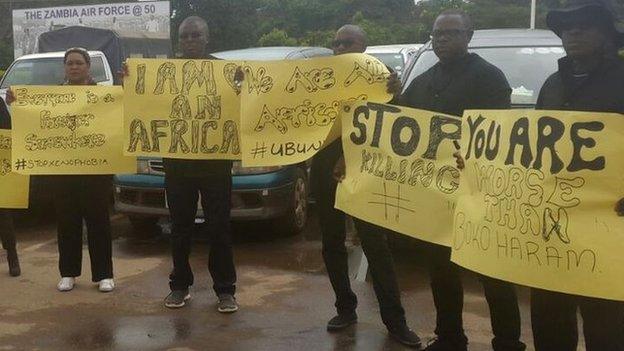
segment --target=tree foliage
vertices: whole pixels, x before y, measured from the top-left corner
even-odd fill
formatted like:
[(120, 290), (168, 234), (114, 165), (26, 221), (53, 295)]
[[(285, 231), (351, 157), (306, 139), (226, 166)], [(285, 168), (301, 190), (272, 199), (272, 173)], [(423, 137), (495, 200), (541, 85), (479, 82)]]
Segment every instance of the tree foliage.
[[(197, 15), (206, 19), (210, 26), (212, 51), (271, 45), (296, 45), (329, 46), (336, 30), (344, 24), (353, 23), (362, 26), (369, 35), (369, 45), (424, 42), (428, 39), (434, 20), (441, 11), (451, 8), (462, 8), (471, 15), (477, 29), (492, 28), (528, 28), (530, 20), (530, 0), (422, 0), (415, 4), (413, 0), (171, 0), (172, 16), (172, 37), (175, 45), (177, 41), (177, 28), (182, 19), (190, 15)], [(98, 3), (106, 2), (101, 0), (26, 0), (9, 2), (0, 0), (0, 13), (10, 14), (11, 9)], [(6, 68), (12, 60), (12, 35), (10, 21), (1, 21), (0, 26), (0, 68)], [(567, 0), (538, 0), (537, 28), (545, 28), (545, 17), (549, 9), (561, 7)], [(616, 5), (622, 6), (622, 0), (611, 0)], [(132, 0), (115, 0), (110, 2), (123, 2)]]

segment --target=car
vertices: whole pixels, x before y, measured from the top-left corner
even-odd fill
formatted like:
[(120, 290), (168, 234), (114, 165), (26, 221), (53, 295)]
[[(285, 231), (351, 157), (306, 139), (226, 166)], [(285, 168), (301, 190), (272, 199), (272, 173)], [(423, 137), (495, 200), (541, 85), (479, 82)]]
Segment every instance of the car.
[[(0, 81), (0, 95), (5, 98), (6, 91), (10, 86), (21, 85), (58, 85), (64, 83), (64, 71), (63, 62), (65, 51), (54, 52), (25, 55), (18, 58), (11, 64)], [(106, 57), (101, 51), (88, 51), (91, 59), (91, 74), (93, 78), (98, 85), (113, 85), (114, 78), (113, 73)]]
[[(232, 201), (231, 220), (236, 221), (246, 221), (255, 220), (272, 221), (279, 232), (286, 234), (294, 234), (300, 232), (306, 226), (308, 202), (308, 163), (302, 163), (294, 165), (273, 167), (242, 167), (241, 162), (235, 160), (232, 171)], [(169, 215), (165, 197), (163, 164), (160, 158), (138, 158), (136, 174), (115, 175), (114, 179), (115, 201), (115, 210), (128, 216), (136, 234), (146, 234), (154, 230), (159, 219)], [(333, 55), (331, 50), (318, 47), (263, 47), (219, 52), (212, 54), (219, 58), (233, 60), (261, 60), (300, 59)], [(197, 218), (201, 219), (204, 215), (202, 209), (198, 207)]]
[(387, 66), (393, 69), (397, 74), (399, 78), (400, 78), (405, 67), (417, 52), (419, 48), (423, 46), (423, 44), (393, 44), (395, 45), (390, 45), (368, 46), (365, 53), (375, 57), (381, 61)]
[[(476, 30), (467, 50), (477, 54), (503, 71), (512, 89), (511, 103), (513, 108), (533, 108), (537, 101), (539, 91), (547, 78), (558, 69), (558, 60), (565, 55), (561, 40), (552, 31), (531, 29), (490, 29), (486, 30)], [(407, 88), (413, 79), (423, 73), (437, 63), (438, 59), (433, 50), (431, 42), (427, 42), (419, 51), (414, 59), (405, 71), (402, 81), (403, 90)]]

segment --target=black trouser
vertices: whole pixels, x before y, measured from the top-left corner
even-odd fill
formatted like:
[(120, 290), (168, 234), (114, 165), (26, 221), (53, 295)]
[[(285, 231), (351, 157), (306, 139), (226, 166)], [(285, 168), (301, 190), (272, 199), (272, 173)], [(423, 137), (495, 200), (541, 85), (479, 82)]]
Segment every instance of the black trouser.
[(1, 239), (3, 249), (10, 251), (16, 251), (16, 242), (11, 212), (8, 210), (0, 209), (0, 241)]
[(181, 290), (186, 289), (194, 283), (194, 278), (189, 261), (189, 257), (191, 250), (191, 242), (197, 210), (198, 197), (201, 192), (201, 202), (207, 227), (210, 233), (210, 250), (208, 267), (213, 280), (213, 289), (218, 294), (235, 294), (236, 273), (233, 260), (230, 220), (232, 179), (228, 176), (201, 177), (165, 176), (165, 183), (168, 204), (172, 222), (172, 235), (171, 239), (173, 263), (173, 270), (170, 276), (170, 290)]
[(577, 321), (577, 312), (579, 308), (583, 321), (583, 331), (587, 351), (624, 351), (624, 303), (616, 301), (571, 295), (567, 294), (536, 289), (531, 289), (531, 314), (534, 343), (536, 351), (577, 351), (578, 338)]
[(57, 216), (59, 259), (59, 269), (62, 277), (77, 277), (81, 275), (82, 261), (82, 245), (83, 219), (86, 223), (89, 254), (91, 263), (92, 281), (96, 282), (113, 277), (111, 230), (110, 226), (109, 209), (112, 187), (112, 176), (100, 175), (73, 175), (71, 176), (51, 176), (49, 184), (53, 192)]
[[(468, 341), (464, 333), (462, 320), (463, 304), (463, 288), (460, 273), (460, 267), (450, 261), (451, 248), (430, 243), (424, 243), (428, 269), (431, 281), (431, 287), (437, 314), (435, 333), (441, 338), (455, 340), (461, 343)], [(520, 342), (521, 324), (516, 292), (513, 284), (480, 275), (479, 278), (482, 283), (490, 311), (491, 321), (494, 337), (492, 341), (493, 350), (498, 351), (525, 350), (525, 345)]]
[[(313, 183), (322, 236), (322, 251), (323, 257), (331, 284), (336, 295), (336, 301), (335, 305), (339, 314), (347, 314), (355, 312), (357, 304), (357, 298), (351, 288), (348, 265), (348, 256), (345, 244), (346, 233), (345, 228), (345, 214), (334, 208), (337, 183), (332, 176), (333, 167), (342, 153), (340, 142), (334, 142), (315, 156), (312, 166), (311, 178)], [(386, 230), (363, 221), (355, 219), (356, 229), (361, 240), (363, 250), (368, 260), (371, 274), (383, 321), (390, 328), (401, 327), (405, 325), (405, 313), (402, 306), (392, 258), (386, 239)]]

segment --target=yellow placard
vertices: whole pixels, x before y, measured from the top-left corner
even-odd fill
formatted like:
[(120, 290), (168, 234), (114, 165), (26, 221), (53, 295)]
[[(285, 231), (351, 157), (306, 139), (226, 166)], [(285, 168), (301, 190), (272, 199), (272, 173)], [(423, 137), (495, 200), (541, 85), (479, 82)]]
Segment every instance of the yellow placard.
[(538, 288), (572, 294), (624, 301), (624, 218), (617, 216), (614, 210), (617, 201), (624, 197), (624, 160), (619, 146), (624, 136), (624, 116), (617, 114), (551, 111), (516, 110), (512, 111), (466, 111), (463, 120), (462, 152), (466, 161), (466, 168), (462, 174), (460, 192), (456, 209), (453, 232), (453, 261), (469, 269), (496, 278)]
[(136, 158), (123, 156), (121, 147), (122, 143), (123, 91), (121, 87), (91, 86), (14, 86), (13, 90), (17, 100), (12, 104), (13, 144), (13, 171), (24, 174), (108, 174), (136, 172)]
[(141, 156), (153, 156), (184, 159), (240, 159), (239, 123), (240, 117), (240, 99), (237, 94), (238, 87), (234, 80), (235, 71), (241, 64), (233, 61), (215, 60), (129, 59), (127, 63), (129, 74), (124, 80), (124, 84), (126, 96), (124, 102), (124, 130), (125, 136), (124, 153), (128, 155)]
[(295, 60), (263, 62), (246, 62), (244, 66), (245, 78), (242, 89), (241, 125), (243, 166), (273, 166), (299, 163), (310, 158), (322, 147), (340, 136), (340, 127), (332, 128), (339, 114), (341, 100), (365, 100), (382, 103), (389, 101), (391, 97), (386, 91), (386, 84), (389, 73), (385, 65), (373, 57), (363, 54), (348, 54), (331, 57), (317, 58), (306, 60)]
[(342, 141), (346, 165), (346, 177), (339, 185), (336, 197), (336, 208), (365, 221), (417, 238), (450, 247), (453, 215), (460, 174), (455, 165), (453, 141), (460, 138), (461, 128), (461, 119), (454, 116), (390, 105), (358, 102), (342, 105)]
[(0, 129), (0, 192), (3, 196), (0, 196), (0, 208), (28, 208), (29, 186), (29, 176), (17, 174), (12, 172), (11, 161), (11, 130)]

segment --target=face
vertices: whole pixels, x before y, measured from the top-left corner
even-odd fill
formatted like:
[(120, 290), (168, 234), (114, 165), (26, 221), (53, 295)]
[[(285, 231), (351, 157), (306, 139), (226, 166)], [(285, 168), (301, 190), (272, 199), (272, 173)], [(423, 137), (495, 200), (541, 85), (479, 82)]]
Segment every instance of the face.
[(193, 59), (202, 58), (205, 54), (209, 40), (207, 29), (199, 23), (195, 22), (186, 22), (181, 25), (179, 29), (179, 44), (184, 58), (188, 58)]
[(562, 25), (561, 36), (563, 45), (567, 55), (573, 59), (579, 59), (599, 56), (603, 55), (604, 47), (609, 39), (603, 28), (598, 24), (591, 21), (583, 20), (573, 20)]
[(345, 30), (341, 30), (336, 33), (335, 39), (332, 43), (334, 55), (338, 55), (350, 53), (363, 53), (366, 49), (363, 38), (356, 33)]
[(87, 81), (89, 77), (89, 72), (90, 66), (82, 55), (78, 53), (70, 53), (67, 57), (64, 65), (65, 69), (65, 76), (68, 82), (74, 84), (81, 84)]
[(460, 15), (441, 15), (436, 20), (433, 27), (432, 36), (432, 43), (434, 51), (442, 63), (452, 61), (463, 56), (467, 53), (468, 44), (472, 37), (472, 31), (467, 29)]

